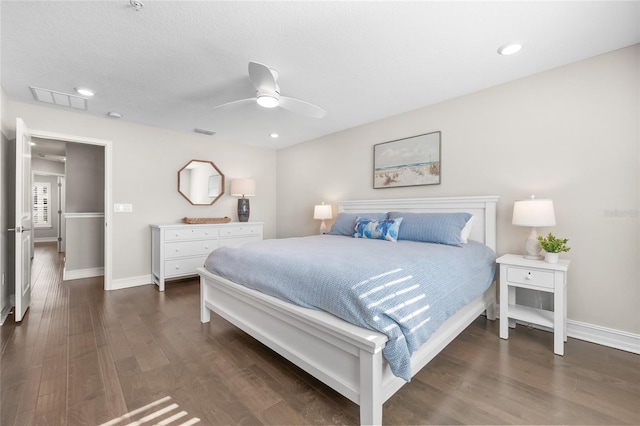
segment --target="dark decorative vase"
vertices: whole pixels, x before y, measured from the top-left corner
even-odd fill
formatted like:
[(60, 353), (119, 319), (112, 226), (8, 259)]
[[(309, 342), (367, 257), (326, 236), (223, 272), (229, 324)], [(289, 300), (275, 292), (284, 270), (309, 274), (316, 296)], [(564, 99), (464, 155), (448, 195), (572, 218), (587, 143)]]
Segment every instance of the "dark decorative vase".
[(238, 217), (239, 222), (248, 222), (250, 213), (250, 209), (249, 200), (248, 198), (239, 198), (238, 201), (237, 211)]

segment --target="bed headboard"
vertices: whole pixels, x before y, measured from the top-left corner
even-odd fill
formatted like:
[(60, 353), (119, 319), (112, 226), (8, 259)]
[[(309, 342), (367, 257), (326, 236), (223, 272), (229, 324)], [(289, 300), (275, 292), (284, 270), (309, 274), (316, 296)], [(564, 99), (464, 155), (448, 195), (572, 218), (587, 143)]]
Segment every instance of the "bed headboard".
[(365, 200), (346, 201), (338, 202), (338, 212), (355, 213), (382, 212), (396, 211), (444, 213), (457, 212), (468, 212), (477, 217), (473, 226), (470, 239), (484, 243), (496, 252), (496, 207), (499, 196), (468, 196), (466, 197), (449, 197), (427, 198), (399, 199)]

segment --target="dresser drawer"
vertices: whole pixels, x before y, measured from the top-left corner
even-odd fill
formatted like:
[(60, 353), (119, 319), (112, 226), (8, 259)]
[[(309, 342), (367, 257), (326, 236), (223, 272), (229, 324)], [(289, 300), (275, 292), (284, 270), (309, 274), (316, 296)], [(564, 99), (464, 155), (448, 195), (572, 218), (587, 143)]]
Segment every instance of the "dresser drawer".
[(213, 250), (218, 247), (218, 239), (214, 240), (199, 240), (189, 241), (169, 242), (165, 244), (164, 251), (164, 255), (166, 259), (181, 257), (204, 255), (208, 255)]
[(218, 228), (196, 227), (188, 228), (184, 228), (172, 229), (164, 229), (164, 237), (165, 241), (173, 241), (193, 239), (218, 239)]
[(525, 285), (527, 286), (544, 288), (549, 289), (554, 289), (554, 276), (553, 272), (537, 270), (538, 269), (529, 269), (509, 266), (507, 268), (507, 281)]
[(199, 257), (185, 258), (172, 260), (168, 260), (164, 262), (165, 271), (165, 278), (169, 278), (179, 276), (196, 274), (196, 268), (203, 266), (207, 256), (201, 256)]
[(262, 227), (258, 225), (247, 225), (243, 226), (233, 226), (225, 227), (220, 229), (220, 238), (231, 237), (257, 235), (257, 236), (261, 235), (261, 231)]

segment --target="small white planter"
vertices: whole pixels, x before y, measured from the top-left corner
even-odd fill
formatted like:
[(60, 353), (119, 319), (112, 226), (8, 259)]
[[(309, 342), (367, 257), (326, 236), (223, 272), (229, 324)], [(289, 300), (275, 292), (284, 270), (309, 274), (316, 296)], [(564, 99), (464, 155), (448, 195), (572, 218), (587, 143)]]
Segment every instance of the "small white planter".
[(558, 263), (559, 257), (559, 253), (545, 253), (545, 261), (549, 263)]

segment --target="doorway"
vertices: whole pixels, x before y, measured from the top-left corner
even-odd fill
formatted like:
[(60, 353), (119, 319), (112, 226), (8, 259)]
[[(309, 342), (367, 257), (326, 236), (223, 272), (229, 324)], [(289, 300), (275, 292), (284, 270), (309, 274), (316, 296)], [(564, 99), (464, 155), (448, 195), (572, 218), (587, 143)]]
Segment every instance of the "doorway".
[[(62, 144), (66, 146), (65, 153), (71, 148), (80, 153), (92, 151), (101, 153), (101, 165), (103, 169), (99, 183), (100, 188), (82, 188), (83, 193), (78, 197), (84, 200), (93, 198), (93, 206), (100, 205), (101, 212), (97, 212), (98, 207), (83, 207), (92, 211), (66, 215), (68, 218), (72, 216), (82, 223), (77, 234), (82, 235), (88, 235), (82, 228), (88, 222), (98, 223), (102, 231), (99, 240), (95, 242), (98, 255), (103, 259), (102, 266), (92, 272), (96, 274), (102, 274), (104, 278), (104, 290), (111, 290), (112, 263), (111, 247), (112, 243), (111, 220), (111, 211), (112, 189), (111, 185), (112, 179), (112, 152), (111, 141), (56, 133), (52, 132), (32, 129), (31, 134), (32, 138), (44, 144), (51, 143)], [(76, 191), (67, 178), (65, 172), (64, 184), (67, 190), (62, 192), (62, 205), (66, 205), (68, 200), (63, 194)], [(60, 232), (64, 235), (69, 233), (64, 228), (68, 225), (66, 220), (62, 220)], [(66, 252), (69, 248), (63, 236), (61, 249)], [(86, 276), (70, 274), (69, 279), (83, 278)], [(95, 199), (97, 193), (100, 200), (99, 204)], [(66, 212), (67, 208), (59, 209)], [(91, 275), (91, 270), (87, 276)]]

